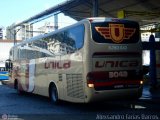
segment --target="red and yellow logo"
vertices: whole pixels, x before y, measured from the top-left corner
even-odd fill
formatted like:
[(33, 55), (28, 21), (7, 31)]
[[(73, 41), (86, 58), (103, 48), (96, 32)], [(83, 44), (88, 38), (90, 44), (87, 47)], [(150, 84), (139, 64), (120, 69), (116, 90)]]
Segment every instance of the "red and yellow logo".
[(135, 28), (125, 28), (123, 24), (109, 24), (109, 27), (95, 27), (96, 31), (100, 33), (100, 35), (101, 35), (106, 39), (111, 39), (112, 41), (116, 43), (120, 43), (125, 39), (130, 39), (130, 37), (132, 37), (136, 30)]

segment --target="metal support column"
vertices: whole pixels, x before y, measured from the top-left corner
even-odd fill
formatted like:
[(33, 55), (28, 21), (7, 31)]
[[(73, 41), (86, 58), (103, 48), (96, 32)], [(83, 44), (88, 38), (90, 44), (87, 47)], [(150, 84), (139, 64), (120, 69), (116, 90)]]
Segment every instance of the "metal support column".
[(14, 27), (13, 33), (14, 45), (16, 45), (16, 31)]
[(33, 24), (29, 24), (29, 31), (32, 31), (30, 32), (29, 33), (29, 34), (28, 38), (32, 38), (33, 36)]
[[(152, 47), (150, 50), (150, 60), (149, 73), (150, 77), (151, 87), (154, 88), (158, 85), (157, 84), (156, 72), (157, 74), (156, 69), (156, 60), (155, 47)], [(155, 43), (155, 40), (154, 35), (150, 35), (149, 42), (151, 43)]]
[(54, 29), (57, 30), (58, 28), (58, 14), (55, 14), (54, 17)]
[(98, 0), (92, 0), (93, 4), (93, 15), (91, 16), (95, 17), (98, 17)]

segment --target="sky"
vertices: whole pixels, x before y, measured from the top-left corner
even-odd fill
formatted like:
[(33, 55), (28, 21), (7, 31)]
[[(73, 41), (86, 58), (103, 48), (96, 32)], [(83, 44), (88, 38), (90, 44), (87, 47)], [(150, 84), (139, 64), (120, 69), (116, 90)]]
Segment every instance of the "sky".
[[(55, 6), (64, 2), (68, 0), (1, 0), (0, 5), (0, 27), (3, 27), (5, 31), (6, 27), (7, 27), (13, 24), (14, 23), (18, 23), (23, 21), (35, 15), (40, 13), (49, 8)], [(63, 14), (59, 14), (61, 15), (58, 15), (59, 28), (67, 26), (76, 22), (76, 21), (72, 19), (69, 17), (63, 15)], [(9, 50), (13, 44), (9, 45), (0, 44), (0, 63), (2, 59), (3, 60), (4, 60), (8, 58)], [(52, 17), (48, 19), (47, 19), (44, 21), (39, 22), (35, 24), (33, 25), (35, 26), (39, 26), (37, 25), (43, 26), (46, 21), (49, 22), (54, 22), (54, 18)], [(6, 53), (2, 52), (5, 48), (5, 52)], [(4, 31), (4, 34), (6, 33)], [(0, 64), (1, 66), (1, 62)]]
[[(0, 28), (1, 26), (5, 27), (10, 26), (12, 24), (16, 22), (20, 22), (29, 18), (49, 8), (57, 5), (66, 1), (67, 0), (1, 0), (0, 7), (0, 13), (1, 17), (0, 22)], [(60, 17), (59, 19), (61, 19)]]

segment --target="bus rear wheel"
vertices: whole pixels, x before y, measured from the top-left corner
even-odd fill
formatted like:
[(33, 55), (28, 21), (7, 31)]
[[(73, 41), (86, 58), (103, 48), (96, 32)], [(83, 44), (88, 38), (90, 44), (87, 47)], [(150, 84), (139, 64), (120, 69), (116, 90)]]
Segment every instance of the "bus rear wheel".
[(58, 94), (57, 88), (56, 88), (55, 84), (52, 84), (50, 88), (50, 99), (52, 103), (57, 104), (59, 103)]

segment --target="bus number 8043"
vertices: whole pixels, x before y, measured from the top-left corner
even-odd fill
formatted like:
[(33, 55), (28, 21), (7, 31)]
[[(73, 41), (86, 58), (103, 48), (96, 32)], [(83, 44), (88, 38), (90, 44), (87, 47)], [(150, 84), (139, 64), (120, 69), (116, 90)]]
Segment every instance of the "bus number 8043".
[(112, 72), (109, 72), (109, 78), (119, 78), (119, 77), (123, 78), (127, 78), (128, 76), (128, 72), (126, 71), (116, 71)]

